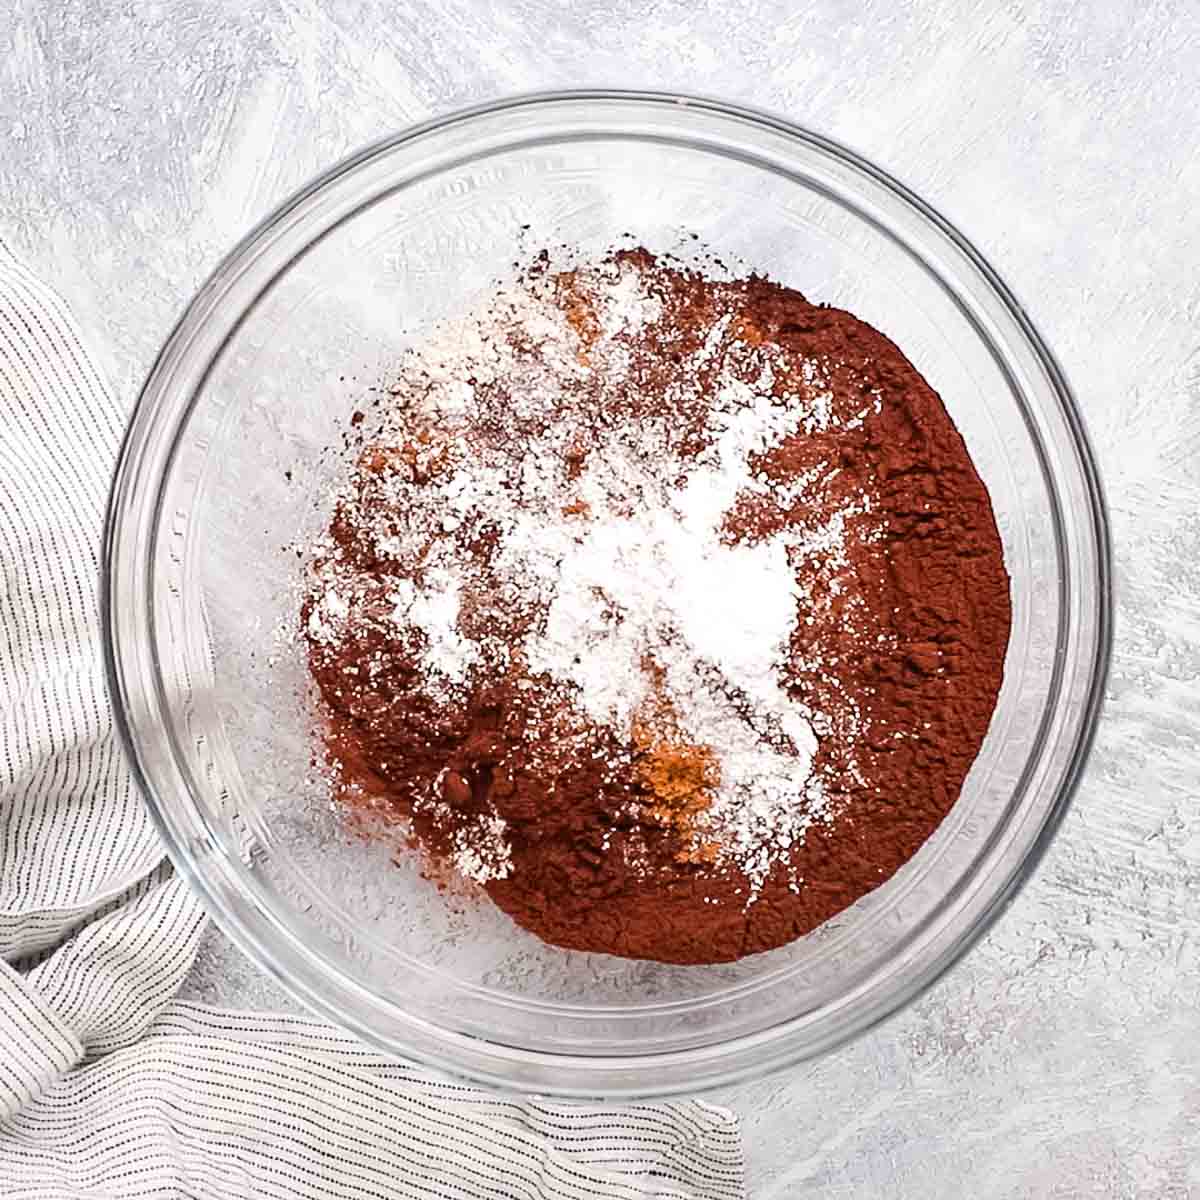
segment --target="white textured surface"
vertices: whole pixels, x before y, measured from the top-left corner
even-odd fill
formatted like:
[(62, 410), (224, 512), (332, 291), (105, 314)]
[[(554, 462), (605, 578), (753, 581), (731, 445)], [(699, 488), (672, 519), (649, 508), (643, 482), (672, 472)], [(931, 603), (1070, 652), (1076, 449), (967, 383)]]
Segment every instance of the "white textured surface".
[[(1084, 408), (1105, 475), (1117, 549), (1118, 633), (1107, 711), (1087, 777), (1055, 847), (1000, 925), (939, 987), (889, 1024), (822, 1062), (719, 1095), (744, 1113), (753, 1197), (1200, 1197), (1200, 652), (1200, 158), (1195, 149), (1200, 27), (1194, 2), (967, 4), (964, 0), (845, 3), (500, 0), (269, 2), (247, 17), (239, 0), (174, 0), (99, 8), (82, 0), (46, 5), (0, 0), (0, 235), (70, 299), (119, 391), (130, 398), (178, 310), (223, 251), (276, 201), (347, 150), (419, 117), (515, 90), (591, 84), (691, 89), (771, 108), (843, 140), (891, 169), (960, 225), (1012, 284), (1061, 358)], [(192, 983), (193, 994), (249, 1003), (278, 1001), (270, 985), (214, 938)]]

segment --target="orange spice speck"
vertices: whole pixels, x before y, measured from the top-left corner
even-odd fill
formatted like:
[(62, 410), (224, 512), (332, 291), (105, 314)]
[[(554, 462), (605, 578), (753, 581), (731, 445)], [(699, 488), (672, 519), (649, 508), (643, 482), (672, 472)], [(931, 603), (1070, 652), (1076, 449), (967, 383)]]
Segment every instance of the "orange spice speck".
[(643, 729), (635, 732), (635, 743), (641, 743), (643, 752), (635, 764), (635, 777), (648, 794), (648, 814), (656, 823), (674, 830), (686, 847), (676, 856), (685, 861), (711, 861), (716, 847), (705, 843), (696, 844), (694, 837), (698, 818), (710, 805), (714, 791), (721, 781), (719, 761), (712, 747), (652, 739)]

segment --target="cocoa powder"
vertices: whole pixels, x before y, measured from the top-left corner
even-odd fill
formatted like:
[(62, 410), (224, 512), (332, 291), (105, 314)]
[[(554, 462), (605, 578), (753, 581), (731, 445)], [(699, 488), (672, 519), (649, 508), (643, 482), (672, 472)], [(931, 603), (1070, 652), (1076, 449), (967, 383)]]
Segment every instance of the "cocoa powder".
[[(1011, 614), (1001, 545), (987, 493), (940, 399), (888, 339), (856, 318), (759, 277), (720, 283), (638, 251), (616, 254), (595, 267), (551, 273), (541, 261), (519, 286), (534, 300), (497, 301), (489, 322), (454, 330), (454, 352), (430, 348), (404, 365), (382, 403), (357, 430), (361, 446), (325, 541), (315, 549), (301, 617), (310, 668), (328, 715), (327, 748), (341, 801), (403, 829), (433, 864), (473, 880), (518, 923), (553, 945), (677, 963), (725, 962), (800, 937), (887, 879), (915, 853), (953, 805), (988, 726), (1000, 685)], [(734, 563), (787, 565), (789, 628), (768, 674), (735, 679), (680, 631), (684, 617), (585, 576), (574, 603), (597, 647), (624, 647), (626, 629), (642, 629), (630, 677), (641, 689), (625, 720), (620, 687), (610, 687), (585, 638), (571, 661), (554, 637), (571, 564), (542, 552), (513, 566), (514, 523), (495, 514), (551, 504), (566, 556), (604, 534), (603, 520), (640, 520), (649, 487), (667, 507), (706, 471), (719, 479), (733, 444), (744, 483), (718, 516), (720, 545)], [(695, 732), (729, 729), (768, 766), (761, 796), (724, 738), (697, 739)], [(468, 496), (460, 481), (483, 479), (494, 492)], [(794, 763), (795, 795), (783, 786)]]

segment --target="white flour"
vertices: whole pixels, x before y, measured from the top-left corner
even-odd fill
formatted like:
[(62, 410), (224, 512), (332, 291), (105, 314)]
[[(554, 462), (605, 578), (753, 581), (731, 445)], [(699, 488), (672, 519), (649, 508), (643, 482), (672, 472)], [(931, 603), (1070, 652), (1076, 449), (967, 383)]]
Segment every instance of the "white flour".
[[(684, 379), (708, 370), (704, 395), (678, 395), (681, 413), (702, 399), (709, 410), (701, 452), (682, 454), (675, 420), (643, 420), (632, 430), (605, 410), (563, 413), (564, 384), (603, 378), (604, 394), (618, 406), (622, 388), (636, 387), (627, 342), (662, 312), (638, 270), (627, 265), (589, 272), (590, 312), (570, 320), (548, 284), (502, 293), (487, 312), (449, 325), (404, 361), (405, 403), (374, 437), (379, 445), (412, 443), (414, 429), (435, 431), (413, 451), (422, 477), (389, 476), (384, 500), (356, 511), (378, 554), (412, 570), (386, 596), (387, 619), (420, 636), (428, 685), (452, 704), (490, 663), (513, 654), (586, 719), (629, 743), (640, 721), (680, 745), (711, 748), (720, 776), (693, 835), (746, 875), (750, 902), (772, 869), (830, 809), (812, 765), (817, 746), (813, 715), (786, 693), (780, 671), (806, 600), (797, 583), (797, 564), (807, 556), (839, 556), (845, 517), (799, 534), (793, 525), (755, 542), (734, 541), (725, 526), (733, 504), (769, 490), (753, 461), (789, 435), (828, 427), (831, 402), (818, 366), (808, 363), (802, 390), (776, 396), (770, 349), (736, 342), (724, 315), (690, 357)], [(510, 869), (500, 818), (456, 846), (459, 870), (482, 883)], [(516, 646), (479, 629), (464, 633), (464, 606), (497, 600), (541, 615)], [(480, 419), (481, 387), (504, 384), (504, 419), (523, 428), (501, 452), (479, 453), (470, 430)], [(353, 587), (334, 557), (324, 567), (326, 585), (310, 617), (311, 636), (324, 640), (347, 620), (347, 589)], [(497, 532), (485, 577), (473, 578), (465, 538), (485, 526)], [(587, 449), (571, 469), (573, 447)]]

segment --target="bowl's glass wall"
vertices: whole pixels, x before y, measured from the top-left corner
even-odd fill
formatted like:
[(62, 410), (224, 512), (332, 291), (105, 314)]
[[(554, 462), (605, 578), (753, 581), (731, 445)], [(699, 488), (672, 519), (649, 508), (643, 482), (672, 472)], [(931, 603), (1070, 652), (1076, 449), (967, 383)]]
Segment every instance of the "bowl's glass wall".
[[(158, 696), (126, 695), (131, 721), (159, 729), (142, 737), (143, 770), (193, 873), (239, 940), (308, 999), (384, 1045), (507, 1081), (568, 1090), (652, 1090), (693, 1084), (770, 1060), (770, 1040), (786, 1028), (788, 1057), (817, 1050), (895, 1006), (957, 949), (1000, 896), (1052, 813), (1080, 736), (1097, 670), (1095, 645), (1072, 645), (1100, 602), (1080, 595), (1103, 547), (1087, 538), (1092, 498), (1043, 364), (999, 324), (1004, 306), (956, 283), (938, 255), (958, 252), (910, 209), (815, 150), (726, 126), (648, 109), (641, 124), (597, 102), (586, 121), (513, 118), (489, 137), (452, 128), (426, 162), (410, 147), (344, 172), (258, 241), (214, 291), (207, 326), (157, 369), (175, 390), (172, 460), (141, 487), (160, 501), (127, 553), (143, 565), (146, 595), (133, 604), (124, 638), (138, 640), (142, 677), (156, 680)], [(543, 945), (485, 903), (449, 902), (420, 877), (418, 862), (346, 832), (312, 766), (315, 715), (295, 634), (301, 575), (295, 547), (325, 525), (348, 417), (428, 321), (470, 308), (541, 246), (600, 252), (620, 240), (689, 257), (698, 243), (736, 268), (763, 272), (818, 301), (849, 309), (893, 338), (941, 395), (991, 493), (1012, 581), (1014, 620), (1003, 689), (987, 741), (950, 816), (906, 869), (860, 903), (793, 945), (731, 965), (683, 968), (567, 952)], [(550, 1056), (629, 1056), (691, 1054), (690, 1073), (645, 1078), (641, 1087)], [(747, 1051), (736, 1065), (720, 1056), (734, 1042)]]

